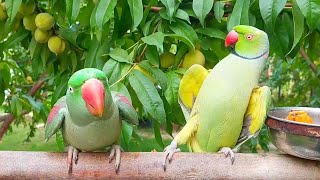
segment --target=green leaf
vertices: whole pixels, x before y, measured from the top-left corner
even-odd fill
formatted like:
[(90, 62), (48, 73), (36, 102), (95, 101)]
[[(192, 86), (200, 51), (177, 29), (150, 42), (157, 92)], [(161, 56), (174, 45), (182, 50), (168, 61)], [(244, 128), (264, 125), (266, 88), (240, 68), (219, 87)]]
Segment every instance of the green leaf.
[(146, 51), (145, 55), (147, 59), (151, 64), (157, 66), (155, 67), (159, 67), (159, 65), (160, 59), (159, 54), (157, 50), (156, 46), (148, 46)]
[(172, 108), (175, 109), (179, 106), (178, 101), (178, 94), (180, 83), (180, 78), (178, 74), (172, 71), (171, 71), (167, 73), (166, 74), (168, 81), (168, 87), (164, 94), (166, 99)]
[(67, 88), (68, 77), (66, 76), (65, 76), (61, 78), (57, 78), (57, 80), (55, 82), (58, 84), (54, 91), (51, 102), (52, 105), (54, 105), (57, 100), (64, 95), (65, 95)]
[(126, 2), (128, 2), (130, 9), (132, 20), (133, 24), (132, 31), (136, 29), (142, 20), (143, 16), (143, 7), (142, 0), (129, 0)]
[(22, 104), (21, 104), (17, 95), (13, 95), (11, 101), (10, 100), (11, 110), (12, 112), (16, 118), (21, 116), (22, 108)]
[(296, 0), (292, 0), (292, 10), (294, 25), (294, 39), (293, 44), (291, 49), (286, 55), (286, 56), (290, 54), (290, 53), (295, 47), (299, 42), (301, 38), (304, 31), (304, 17), (296, 2)]
[(167, 88), (167, 79), (165, 73), (164, 73), (157, 67), (153, 67), (150, 63), (149, 61), (142, 61), (138, 64), (152, 75), (152, 77), (154, 77), (159, 84), (163, 91), (165, 91)]
[(119, 79), (121, 78), (121, 63), (117, 62), (109, 78), (109, 83), (110, 85), (114, 83)]
[(86, 56), (85, 63), (84, 62), (84, 67), (95, 67), (96, 65), (96, 55), (99, 49), (99, 43), (97, 39), (96, 38), (93, 38), (92, 42), (91, 40), (90, 48)]
[(235, 4), (234, 8), (231, 14), (228, 19), (227, 27), (228, 31), (231, 31), (234, 26), (242, 24), (243, 25), (249, 25), (249, 14), (248, 16), (250, 1), (246, 0), (237, 0)]
[(221, 20), (224, 14), (224, 3), (221, 1), (215, 1), (214, 6), (214, 15), (218, 22), (221, 23)]
[(317, 25), (320, 21), (320, 1), (318, 0), (299, 0), (295, 2), (298, 4), (298, 5), (303, 14), (306, 18), (306, 22), (311, 32), (312, 31), (316, 28)]
[(129, 60), (129, 56), (126, 50), (120, 48), (116, 48), (112, 50), (109, 54), (110, 57), (119, 62), (132, 63)]
[(173, 17), (175, 9), (175, 0), (161, 0), (161, 1), (164, 5), (166, 8), (167, 15), (169, 16), (169, 21), (171, 22), (173, 19)]
[(177, 9), (175, 16), (180, 19), (185, 20), (190, 24), (191, 24), (188, 13), (185, 11), (181, 9)]
[(78, 0), (66, 0), (66, 6), (67, 16), (69, 20), (70, 24), (74, 22), (79, 14), (80, 10), (80, 2), (82, 1)]
[(154, 135), (157, 142), (161, 147), (162, 148), (164, 148), (164, 146), (160, 130), (160, 125), (157, 121), (153, 121), (154, 127)]
[(0, 85), (0, 105), (1, 107), (5, 99), (5, 96), (4, 89), (1, 88), (3, 86)]
[(122, 121), (122, 125), (121, 138), (121, 142), (124, 143), (125, 146), (128, 151), (130, 141), (132, 136), (133, 130), (133, 125), (125, 121)]
[(2, 85), (4, 89), (5, 89), (9, 88), (11, 79), (10, 67), (6, 62), (7, 61), (1, 62), (0, 65), (0, 83), (2, 79)]
[(169, 27), (176, 35), (184, 38), (191, 42), (193, 47), (194, 47), (194, 44), (198, 41), (198, 37), (196, 33), (193, 28), (184, 22), (180, 20), (177, 20), (177, 21), (170, 24)]
[(96, 10), (95, 19), (97, 25), (100, 31), (104, 30), (103, 29), (103, 26), (109, 19), (113, 17), (113, 11), (117, 3), (117, 0), (100, 0), (98, 5), (97, 6)]
[(32, 108), (33, 109), (37, 112), (39, 113), (41, 109), (40, 105), (34, 100), (34, 98), (28, 95), (22, 95), (22, 97), (28, 100)]
[(161, 124), (165, 124), (166, 122), (166, 116), (163, 103), (156, 89), (150, 80), (138, 70), (133, 70), (131, 74), (128, 77), (129, 82), (131, 86), (134, 90), (139, 100), (142, 104), (144, 108), (152, 117), (153, 118)]
[(18, 13), (19, 8), (22, 2), (22, 0), (7, 0), (5, 1), (6, 5), (6, 8), (8, 16), (8, 18), (7, 23), (8, 21), (10, 25), (12, 24), (15, 18), (17, 13)]
[(0, 44), (0, 47), (4, 49), (8, 49), (13, 47), (17, 45), (20, 42), (26, 38), (29, 34), (29, 32), (23, 29), (21, 29), (21, 30), (17, 32), (12, 34), (6, 41), (3, 42), (5, 43)]
[(72, 25), (71, 27), (65, 28), (60, 28), (59, 30), (59, 34), (61, 37), (65, 39), (73, 45), (77, 47), (78, 47), (78, 45), (76, 41), (79, 34), (80, 33), (78, 27), (80, 26), (78, 25)]
[(222, 31), (220, 29), (214, 28), (200, 28), (196, 29), (196, 33), (197, 31), (198, 33), (206, 35), (210, 37), (217, 38), (224, 40), (226, 38), (226, 34)]
[(282, 10), (284, 8), (287, 1), (288, 0), (259, 0), (259, 4), (261, 15), (266, 25), (267, 25), (273, 32), (277, 17)]
[(142, 38), (141, 40), (147, 44), (150, 45), (154, 45), (156, 46), (163, 51), (163, 44), (164, 38), (164, 34), (160, 32), (155, 32), (157, 33), (154, 33), (148, 36)]
[(209, 13), (213, 6), (213, 0), (193, 0), (193, 10), (196, 15), (200, 21), (200, 22), (203, 27), (205, 26), (204, 21), (207, 14)]
[(56, 133), (56, 143), (60, 151), (64, 151), (65, 147), (63, 138), (61, 130), (58, 130)]
[(109, 79), (113, 71), (118, 63), (119, 62), (113, 59), (109, 59), (104, 65), (102, 70), (106, 75)]

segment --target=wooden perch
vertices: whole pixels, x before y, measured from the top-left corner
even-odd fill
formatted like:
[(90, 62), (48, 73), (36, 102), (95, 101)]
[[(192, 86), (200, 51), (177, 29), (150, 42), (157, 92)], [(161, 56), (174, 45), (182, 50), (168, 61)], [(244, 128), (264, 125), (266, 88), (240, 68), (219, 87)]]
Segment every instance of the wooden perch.
[(194, 153), (179, 153), (175, 154), (173, 160), (169, 165), (166, 172), (163, 171), (161, 164), (164, 154), (156, 152), (140, 153), (122, 153), (121, 165), (118, 174), (115, 173), (114, 166), (114, 162), (108, 163), (108, 153), (80, 153), (78, 164), (73, 166), (73, 174), (69, 176), (67, 170), (66, 153), (27, 152), (0, 151), (0, 179), (14, 178), (17, 179), (58, 179), (73, 178), (77, 179), (82, 178), (86, 179), (91, 178), (108, 179), (112, 178), (127, 179), (188, 179), (192, 178), (197, 179), (294, 179), (319, 179), (320, 175), (320, 165), (318, 161), (307, 160), (286, 155), (272, 154), (251, 154), (237, 153), (235, 162), (232, 166), (230, 160), (222, 154)]

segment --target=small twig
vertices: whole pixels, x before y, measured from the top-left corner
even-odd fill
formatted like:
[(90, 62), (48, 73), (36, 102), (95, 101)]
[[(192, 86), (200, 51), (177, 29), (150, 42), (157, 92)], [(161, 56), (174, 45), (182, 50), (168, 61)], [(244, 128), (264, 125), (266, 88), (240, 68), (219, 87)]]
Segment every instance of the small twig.
[(137, 64), (135, 63), (128, 71), (127, 73), (118, 80), (111, 85), (110, 84), (110, 88), (118, 83), (124, 79), (134, 68)]
[(314, 63), (309, 57), (306, 53), (304, 49), (301, 47), (300, 48), (300, 53), (303, 59), (307, 61), (311, 69), (318, 78), (320, 78), (319, 74), (318, 73), (317, 67)]
[[(147, 45), (145, 45), (145, 46), (141, 53), (137, 59), (136, 63), (137, 62), (140, 62), (146, 51), (147, 47)], [(152, 33), (155, 33), (157, 29), (161, 22), (161, 19), (156, 25), (153, 30)]]

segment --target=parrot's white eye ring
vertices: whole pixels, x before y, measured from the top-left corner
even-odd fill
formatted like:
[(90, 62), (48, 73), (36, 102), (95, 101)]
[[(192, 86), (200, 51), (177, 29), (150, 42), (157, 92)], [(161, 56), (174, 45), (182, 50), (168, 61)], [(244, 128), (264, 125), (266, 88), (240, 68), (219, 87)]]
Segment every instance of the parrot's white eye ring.
[(73, 88), (71, 87), (69, 87), (69, 92), (73, 93)]
[(252, 40), (253, 39), (253, 35), (251, 34), (246, 34), (245, 37), (247, 40)]

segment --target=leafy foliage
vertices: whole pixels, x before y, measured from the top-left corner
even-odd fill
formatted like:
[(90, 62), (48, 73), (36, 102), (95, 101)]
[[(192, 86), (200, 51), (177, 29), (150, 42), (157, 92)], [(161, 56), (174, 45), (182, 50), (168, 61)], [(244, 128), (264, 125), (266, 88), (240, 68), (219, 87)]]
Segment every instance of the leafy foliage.
[[(283, 0), (240, 0), (235, 1), (189, 0), (182, 1), (170, 0), (82, 0), (78, 1), (72, 0), (62, 2), (55, 0), (7, 0), (2, 4), (8, 17), (0, 21), (0, 98), (1, 110), (14, 115), (16, 119), (15, 124), (27, 124), (23, 119), (23, 115), (29, 112), (33, 113), (33, 120), (30, 126), (30, 133), (27, 140), (31, 137), (35, 130), (35, 125), (40, 122), (44, 122), (51, 106), (66, 92), (68, 78), (76, 71), (85, 67), (91, 67), (102, 69), (108, 77), (112, 89), (121, 91), (131, 99), (141, 118), (145, 118), (153, 121), (155, 137), (159, 143), (163, 145), (160, 131), (160, 127), (164, 127), (168, 134), (172, 135), (172, 124), (182, 125), (186, 123), (177, 100), (177, 93), (180, 79), (185, 71), (181, 66), (184, 54), (196, 48), (204, 54), (206, 61), (204, 66), (210, 69), (229, 52), (224, 46), (224, 39), (228, 31), (238, 24), (246, 24), (258, 27), (268, 33), (270, 42), (270, 60), (267, 68), (261, 79), (261, 83), (267, 83), (273, 90), (273, 106), (297, 105), (312, 106), (320, 106), (319, 68), (320, 26), (319, 16), (320, 10), (320, 5), (318, 1), (296, 0), (289, 1)], [(34, 31), (27, 31), (22, 24), (22, 19), (27, 14), (20, 8), (34, 2), (35, 7), (34, 14), (47, 13), (54, 17), (55, 23), (49, 34), (58, 36), (62, 39), (58, 54), (52, 53), (47, 44), (36, 42)], [(175, 56), (174, 65), (166, 69), (160, 66), (160, 55), (164, 52), (172, 52)], [(127, 144), (132, 136), (137, 136), (132, 126), (124, 123), (122, 136), (123, 143)], [(252, 140), (249, 146), (255, 152), (257, 141), (263, 149), (267, 150), (267, 133), (262, 133), (257, 140)], [(34, 96), (28, 95), (28, 91), (34, 86), (39, 79), (46, 82)]]

